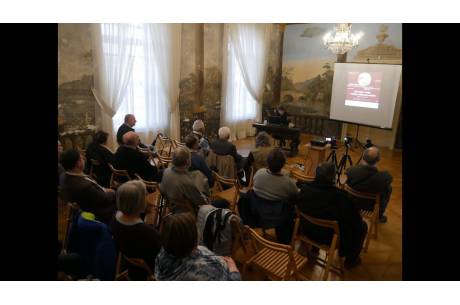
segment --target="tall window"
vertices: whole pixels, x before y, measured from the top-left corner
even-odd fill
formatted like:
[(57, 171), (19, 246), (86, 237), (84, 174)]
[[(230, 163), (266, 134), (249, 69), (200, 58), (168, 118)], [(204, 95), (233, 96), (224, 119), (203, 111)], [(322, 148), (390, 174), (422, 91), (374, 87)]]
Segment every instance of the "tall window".
[(251, 123), (261, 120), (261, 98), (264, 88), (268, 57), (268, 51), (270, 40), (270, 25), (260, 24), (226, 24), (224, 32), (224, 40), (226, 44), (224, 59), (223, 81), (224, 85), (223, 95), (222, 99), (223, 103), (221, 115), (225, 125), (231, 128), (232, 138), (244, 138), (255, 133)]
[(228, 70), (230, 72), (228, 75), (228, 84), (233, 91), (231, 94), (234, 101), (231, 105), (229, 111), (228, 116), (230, 120), (236, 122), (244, 120), (254, 120), (256, 117), (257, 106), (257, 102), (251, 95), (246, 85), (240, 68), (238, 62), (231, 40), (230, 39), (228, 46), (229, 65)]
[[(158, 80), (158, 72), (154, 63), (154, 59), (151, 53), (151, 34), (148, 24), (135, 24), (135, 31), (134, 56), (132, 72), (127, 88), (126, 94), (117, 112), (113, 118), (114, 133), (124, 121), (124, 116), (129, 113), (134, 114), (138, 123), (134, 126), (142, 141), (149, 143), (151, 142), (155, 132), (158, 130), (164, 131), (168, 126), (169, 119), (168, 108), (165, 104), (164, 90), (160, 90), (160, 84)], [(102, 27), (103, 40), (105, 44), (110, 39), (104, 31), (104, 27)], [(105, 53), (106, 57), (112, 54)], [(111, 34), (116, 35), (116, 32)]]

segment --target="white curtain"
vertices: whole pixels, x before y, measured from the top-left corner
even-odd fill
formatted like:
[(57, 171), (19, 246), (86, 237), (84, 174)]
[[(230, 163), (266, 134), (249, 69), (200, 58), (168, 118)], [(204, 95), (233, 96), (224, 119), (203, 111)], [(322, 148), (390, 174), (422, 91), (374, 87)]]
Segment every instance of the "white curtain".
[[(146, 144), (151, 144), (158, 131), (165, 133), (175, 139), (179, 139), (180, 129), (178, 100), (180, 75), (180, 54), (181, 24), (130, 24), (129, 43), (133, 50), (130, 54), (130, 69), (124, 73), (122, 86), (113, 85), (121, 93), (113, 97), (117, 107), (112, 108), (111, 116), (102, 127), (107, 132), (115, 134), (120, 125), (124, 123), (124, 116), (129, 113), (135, 115), (137, 122), (134, 128), (139, 135), (142, 142)], [(105, 43), (96, 48), (102, 60), (97, 62), (97, 67), (107, 58), (112, 60), (114, 68), (102, 70), (102, 77), (113, 78), (119, 73), (121, 64), (118, 60), (122, 53), (116, 49), (116, 57), (111, 55)], [(121, 32), (118, 30), (110, 33), (113, 34), (106, 39), (114, 45), (112, 48), (125, 45), (124, 41), (128, 41), (124, 35), (120, 36)], [(101, 35), (106, 36), (105, 25), (100, 25), (99, 31), (95, 30), (95, 36)], [(110, 89), (112, 84), (107, 82), (100, 84), (101, 90)], [(97, 100), (98, 89), (94, 90)], [(113, 27), (126, 25), (108, 25)], [(115, 137), (111, 137), (112, 142)]]
[(92, 90), (96, 100), (101, 109), (101, 128), (105, 131), (109, 133), (108, 146), (112, 149), (114, 149), (115, 138), (113, 132), (113, 126), (112, 119), (117, 112), (126, 95), (127, 89), (131, 79), (133, 65), (135, 54), (134, 26), (130, 24), (95, 24), (92, 26), (94, 71), (94, 85)]
[(152, 48), (148, 52), (154, 56), (154, 62), (152, 62), (156, 67), (158, 79), (162, 92), (162, 98), (156, 102), (169, 106), (169, 132), (166, 132), (171, 138), (180, 140), (180, 131), (179, 94), (181, 47), (181, 24), (149, 24), (150, 43), (147, 45)]
[(256, 121), (261, 121), (262, 115), (262, 99), (268, 62), (268, 55), (269, 51), (272, 26), (271, 24), (225, 24), (224, 31), (224, 48), (223, 82), (221, 116), (224, 125), (230, 127), (232, 133), (231, 138), (236, 139), (244, 138), (255, 134), (251, 124)]

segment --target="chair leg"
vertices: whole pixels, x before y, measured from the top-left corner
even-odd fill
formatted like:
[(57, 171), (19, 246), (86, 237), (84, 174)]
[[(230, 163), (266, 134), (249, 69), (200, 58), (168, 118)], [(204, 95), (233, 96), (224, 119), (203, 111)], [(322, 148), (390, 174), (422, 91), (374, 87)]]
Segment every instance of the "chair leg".
[(331, 264), (333, 260), (335, 252), (335, 251), (330, 254), (328, 252), (327, 255), (327, 259), (325, 271), (323, 276), (323, 280), (327, 280), (328, 276), (330, 272)]
[(366, 235), (365, 243), (364, 245), (364, 249), (363, 249), (365, 253), (367, 253), (370, 241), (371, 236), (371, 232), (369, 230)]
[(374, 222), (374, 238), (377, 239), (378, 237), (378, 220)]

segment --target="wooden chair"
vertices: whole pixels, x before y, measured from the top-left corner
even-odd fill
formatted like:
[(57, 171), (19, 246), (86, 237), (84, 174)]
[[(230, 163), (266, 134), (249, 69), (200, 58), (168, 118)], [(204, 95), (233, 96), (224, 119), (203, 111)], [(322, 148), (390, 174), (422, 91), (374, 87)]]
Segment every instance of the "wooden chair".
[(159, 156), (160, 155), (170, 157), (173, 146), (174, 145), (171, 139), (165, 136), (161, 133), (158, 133), (156, 142), (158, 146), (157, 151)]
[(301, 275), (300, 271), (307, 261), (307, 259), (295, 251), (292, 246), (277, 243), (269, 241), (260, 236), (257, 232), (245, 225), (245, 229), (249, 231), (256, 254), (244, 263), (243, 268), (243, 274), (246, 274), (246, 270), (248, 266), (252, 266), (262, 272), (271, 279), (274, 280), (306, 279), (305, 276)]
[(65, 254), (66, 252), (67, 254), (67, 249), (69, 241), (70, 234), (70, 230), (75, 213), (80, 210), (80, 208), (77, 203), (67, 203), (66, 206), (67, 207), (66, 212), (66, 217), (64, 220), (63, 226), (65, 226), (64, 233), (64, 237), (65, 235), (62, 245), (62, 249), (61, 253)]
[(114, 168), (112, 164), (108, 163), (108, 165), (112, 173), (111, 175), (109, 187), (116, 190), (121, 183), (117, 182), (116, 180), (119, 178), (127, 178), (128, 180), (132, 180), (131, 179), (127, 170), (118, 170)]
[(148, 280), (155, 280), (155, 277), (153, 272), (148, 265), (143, 259), (135, 258), (131, 258), (124, 255), (120, 252), (118, 254), (116, 270), (116, 276), (115, 280), (129, 280), (128, 274), (128, 270), (121, 271), (121, 260), (124, 259), (131, 265), (144, 269), (147, 273), (148, 274), (147, 279)]
[[(229, 209), (238, 214), (237, 207), (237, 202), (239, 198), (239, 190), (240, 188), (237, 179), (231, 179), (225, 178), (216, 173), (217, 172), (212, 171), (213, 177), (215, 182), (212, 194), (213, 199), (222, 199), (226, 200), (229, 204)], [(230, 186), (230, 188), (224, 189), (224, 186)]]
[(186, 144), (182, 142), (176, 141), (178, 140), (173, 139), (172, 142), (174, 150), (175, 149), (179, 147), (186, 147)]
[(156, 165), (158, 168), (162, 168), (164, 169), (168, 168), (169, 165), (172, 161), (172, 157), (163, 156), (159, 154), (157, 155), (158, 163), (157, 162)]
[[(340, 243), (340, 232), (339, 225), (337, 221), (326, 220), (313, 217), (303, 213), (297, 210), (297, 216), (294, 228), (293, 236), (291, 245), (295, 247), (296, 242), (300, 241), (306, 244), (310, 249), (314, 246), (326, 252), (326, 259), (323, 259), (317, 256), (315, 263), (316, 263), (324, 268), (323, 280), (327, 280), (330, 271), (333, 271), (338, 274), (343, 278), (344, 274), (343, 261), (339, 256), (339, 267), (333, 264), (336, 252), (338, 251)], [(334, 231), (332, 239), (330, 244), (321, 244), (311, 239), (303, 233), (299, 232), (300, 222), (303, 220), (324, 229), (331, 229)]]
[(371, 235), (376, 239), (378, 238), (378, 229), (379, 213), (381, 197), (380, 194), (366, 193), (357, 191), (352, 188), (347, 184), (345, 184), (344, 188), (348, 193), (352, 197), (370, 200), (374, 201), (374, 205), (372, 210), (360, 209), (360, 213), (364, 220), (368, 222), (368, 230), (363, 248), (364, 252), (367, 252), (369, 246)]
[(102, 166), (101, 165), (101, 164), (98, 160), (94, 159), (90, 159), (90, 167), (89, 176), (95, 179), (98, 177), (94, 174), (94, 167)]
[(291, 169), (290, 173), (292, 174), (290, 175), (298, 181), (303, 182), (311, 182), (315, 181), (315, 177), (309, 176), (303, 173), (299, 170), (293, 169)]
[(147, 189), (151, 192), (149, 192), (146, 197), (147, 208), (145, 214), (144, 222), (148, 224), (152, 224), (156, 226), (158, 222), (159, 207), (160, 195), (160, 190), (158, 182), (148, 181), (143, 179), (136, 173), (135, 175), (136, 179), (140, 180), (145, 184)]

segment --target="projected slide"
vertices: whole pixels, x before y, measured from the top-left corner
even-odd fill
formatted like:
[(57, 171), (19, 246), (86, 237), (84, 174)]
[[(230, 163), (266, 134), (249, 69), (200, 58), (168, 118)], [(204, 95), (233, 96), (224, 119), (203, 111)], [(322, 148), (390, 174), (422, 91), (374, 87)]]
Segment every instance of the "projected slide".
[(332, 89), (330, 119), (346, 122), (371, 126), (379, 128), (392, 128), (401, 75), (401, 65), (381, 64), (336, 63), (335, 62)]
[(347, 90), (346, 94), (345, 105), (350, 106), (377, 109), (379, 108), (380, 98), (380, 94), (382, 79), (382, 72), (348, 72), (348, 80), (346, 90)]

